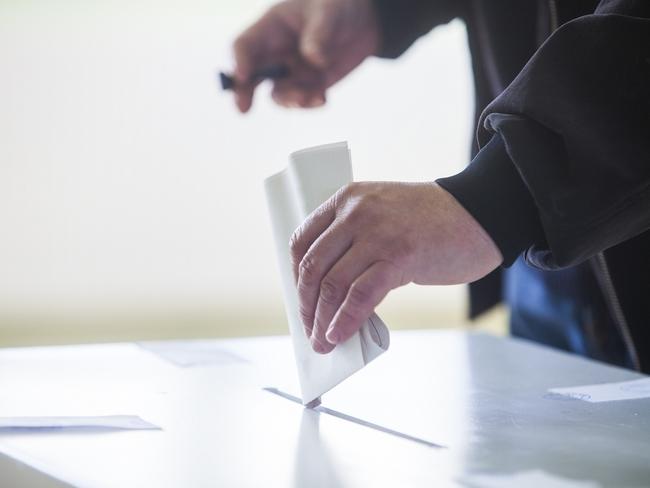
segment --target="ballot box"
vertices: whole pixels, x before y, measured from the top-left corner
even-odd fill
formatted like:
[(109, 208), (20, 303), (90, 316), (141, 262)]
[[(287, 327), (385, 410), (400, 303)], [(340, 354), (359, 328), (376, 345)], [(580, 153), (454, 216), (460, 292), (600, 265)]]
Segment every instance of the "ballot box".
[[(455, 331), (411, 331), (394, 333), (389, 351), (324, 396), (320, 407), (308, 410), (299, 403), (296, 371), (289, 337), (4, 349), (0, 358), (0, 487), (59, 487), (357, 487), (633, 487), (650, 486), (650, 401), (644, 376), (519, 340)], [(606, 387), (590, 396), (589, 389), (566, 394), (560, 388), (627, 382), (630, 388)]]

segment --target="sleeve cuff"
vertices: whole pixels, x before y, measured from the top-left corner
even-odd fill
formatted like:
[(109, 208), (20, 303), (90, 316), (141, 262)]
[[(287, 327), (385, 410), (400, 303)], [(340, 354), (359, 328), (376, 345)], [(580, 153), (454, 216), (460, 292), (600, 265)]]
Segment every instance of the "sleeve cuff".
[(454, 196), (463, 207), (474, 217), (490, 236), (500, 250), (504, 260), (503, 266), (509, 267), (520, 254), (534, 243), (544, 240), (543, 230), (536, 205), (527, 187), (508, 154), (501, 136), (497, 132), (477, 155), (467, 168), (459, 174), (436, 180), (438, 184)]

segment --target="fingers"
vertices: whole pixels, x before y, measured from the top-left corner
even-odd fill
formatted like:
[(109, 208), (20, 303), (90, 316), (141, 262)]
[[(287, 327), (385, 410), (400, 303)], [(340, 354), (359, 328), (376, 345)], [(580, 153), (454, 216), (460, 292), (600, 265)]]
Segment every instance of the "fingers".
[(299, 268), (304, 256), (315, 241), (335, 220), (337, 206), (342, 199), (342, 192), (345, 190), (339, 190), (338, 192), (310, 214), (303, 223), (292, 235), (289, 242), (291, 262), (295, 281), (298, 285), (299, 277)]
[(252, 105), (254, 94), (255, 89), (259, 83), (259, 82), (255, 83), (239, 83), (234, 87), (235, 101), (236, 105), (238, 109), (241, 113), (245, 113), (249, 111)]
[(278, 4), (265, 13), (261, 18), (242, 33), (234, 42), (233, 51), (235, 63), (234, 76), (237, 81), (244, 82), (250, 80), (254, 72), (261, 67), (275, 61), (280, 57), (285, 56), (295, 49), (296, 36)]
[(316, 108), (325, 104), (326, 100), (325, 91), (318, 89), (313, 89), (297, 86), (293, 83), (284, 81), (275, 83), (272, 93), (272, 98), (277, 104), (287, 108)]
[(403, 281), (402, 274), (396, 266), (386, 261), (377, 261), (359, 276), (350, 287), (343, 303), (336, 313), (326, 333), (326, 338), (329, 343), (334, 344), (342, 343), (351, 337), (363, 324), (387, 294), (391, 290), (401, 285)]
[(260, 50), (256, 36), (251, 32), (255, 25), (235, 40), (233, 47), (233, 52), (235, 64), (233, 75), (236, 81), (240, 83), (244, 83), (248, 81), (255, 69), (255, 61), (259, 56), (258, 54)]
[(315, 2), (308, 12), (304, 12), (293, 4), (285, 2), (276, 5), (237, 38), (233, 47), (235, 62), (234, 76), (236, 81), (234, 89), (236, 106), (243, 113), (249, 111), (252, 105), (256, 87), (259, 82), (253, 82), (254, 74), (261, 69), (278, 64), (288, 67), (290, 75), (286, 78), (275, 80), (272, 97), (276, 103), (285, 107), (295, 107), (310, 108), (322, 106), (326, 101), (325, 92), (327, 87), (332, 84), (326, 65), (325, 53), (332, 51), (333, 40), (335, 36), (336, 14), (329, 2)]
[(352, 284), (370, 265), (367, 249), (363, 245), (353, 244), (351, 248), (334, 264), (321, 280), (317, 289), (317, 300), (314, 313), (310, 309), (308, 313), (313, 313), (313, 327), (311, 338), (312, 347), (317, 352), (326, 353), (331, 351), (335, 346), (326, 339), (326, 332), (335, 314), (343, 303)]
[(245, 31), (235, 40), (233, 47), (235, 66), (233, 74), (236, 82), (234, 87), (237, 107), (243, 113), (247, 112), (252, 104), (254, 91), (258, 83), (252, 81), (253, 76), (256, 71), (267, 66), (283, 62), (291, 57), (296, 48), (297, 40), (297, 35), (286, 12), (283, 12), (281, 5), (276, 5)]
[(326, 68), (330, 60), (329, 57), (328, 46), (333, 44), (336, 22), (338, 16), (336, 11), (332, 11), (333, 5), (331, 2), (318, 2), (310, 11), (300, 41), (299, 49), (302, 56), (311, 64), (320, 68)]
[(319, 236), (302, 259), (299, 265), (297, 287), (299, 297), (301, 318), (308, 337), (312, 335), (314, 317), (321, 287), (321, 282), (330, 269), (346, 252), (350, 246), (351, 238), (340, 226), (332, 226)]
[(323, 72), (305, 63), (301, 59), (296, 59), (290, 66), (291, 77), (275, 80), (272, 92), (272, 99), (280, 105), (287, 107), (294, 107), (311, 108), (320, 106), (324, 104), (326, 100), (325, 95), (326, 87)]
[(237, 107), (241, 113), (245, 113), (249, 111), (252, 105), (254, 93), (259, 81), (255, 82), (251, 81), (252, 76), (261, 60), (264, 56), (263, 49), (260, 44), (262, 34), (257, 23), (241, 35), (235, 42), (233, 48), (235, 60), (235, 67), (233, 75), (236, 82), (233, 88), (235, 96), (235, 102)]
[[(280, 62), (288, 67), (290, 74), (287, 78), (278, 79), (274, 81), (272, 93), (273, 100), (280, 105), (289, 108), (299, 107), (304, 108), (312, 108), (324, 105), (326, 101), (326, 81), (325, 76), (322, 72), (307, 64), (302, 60), (294, 56), (288, 56)], [(242, 80), (238, 79), (234, 88), (237, 106), (242, 113), (247, 112), (252, 105), (253, 97), (255, 89), (261, 80), (252, 83), (247, 77)]]
[(259, 51), (258, 42), (256, 32), (256, 24), (242, 34), (235, 42), (233, 48), (235, 63), (235, 67), (233, 75), (236, 81), (234, 86), (235, 102), (237, 107), (241, 113), (246, 113), (250, 108), (252, 104), (255, 86), (249, 81), (255, 68), (255, 62), (258, 57)]

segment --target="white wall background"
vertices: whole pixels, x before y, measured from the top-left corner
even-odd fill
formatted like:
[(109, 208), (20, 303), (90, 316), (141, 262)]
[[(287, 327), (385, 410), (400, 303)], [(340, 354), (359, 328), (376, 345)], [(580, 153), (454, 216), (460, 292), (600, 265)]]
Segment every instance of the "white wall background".
[[(229, 45), (238, 32), (267, 8), (268, 0), (225, 1), (221, 0), (64, 0), (10, 1), (0, 1), (0, 326), (19, 328), (20, 319), (38, 315), (39, 328), (55, 317), (123, 311), (164, 314), (177, 310), (228, 311), (229, 322), (242, 316), (241, 332), (245, 334), (251, 309), (270, 319), (256, 330), (282, 331), (279, 284), (261, 184), (263, 178), (285, 166), (287, 153), (306, 146), (342, 140), (350, 141), (356, 179), (421, 181), (456, 172), (467, 162), (471, 132), (472, 92), (464, 26), (456, 21), (429, 34), (397, 61), (370, 60), (331, 91), (327, 107), (308, 111), (282, 109), (273, 105), (264, 86), (250, 115), (239, 116), (229, 95), (220, 92), (215, 81), (216, 69), (230, 66)], [(460, 288), (407, 288), (392, 295), (384, 307), (407, 326), (416, 321), (461, 320), (465, 298)], [(210, 335), (241, 325), (222, 322), (214, 311)]]

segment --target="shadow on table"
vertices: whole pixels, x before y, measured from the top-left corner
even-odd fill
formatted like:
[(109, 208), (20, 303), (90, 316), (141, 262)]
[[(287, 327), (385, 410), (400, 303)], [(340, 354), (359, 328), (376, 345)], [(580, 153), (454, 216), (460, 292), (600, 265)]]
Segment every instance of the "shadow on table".
[(338, 476), (327, 448), (320, 435), (320, 413), (309, 409), (303, 409), (299, 432), (294, 471), (294, 487), (301, 488), (308, 486), (312, 488), (335, 488), (344, 486)]

